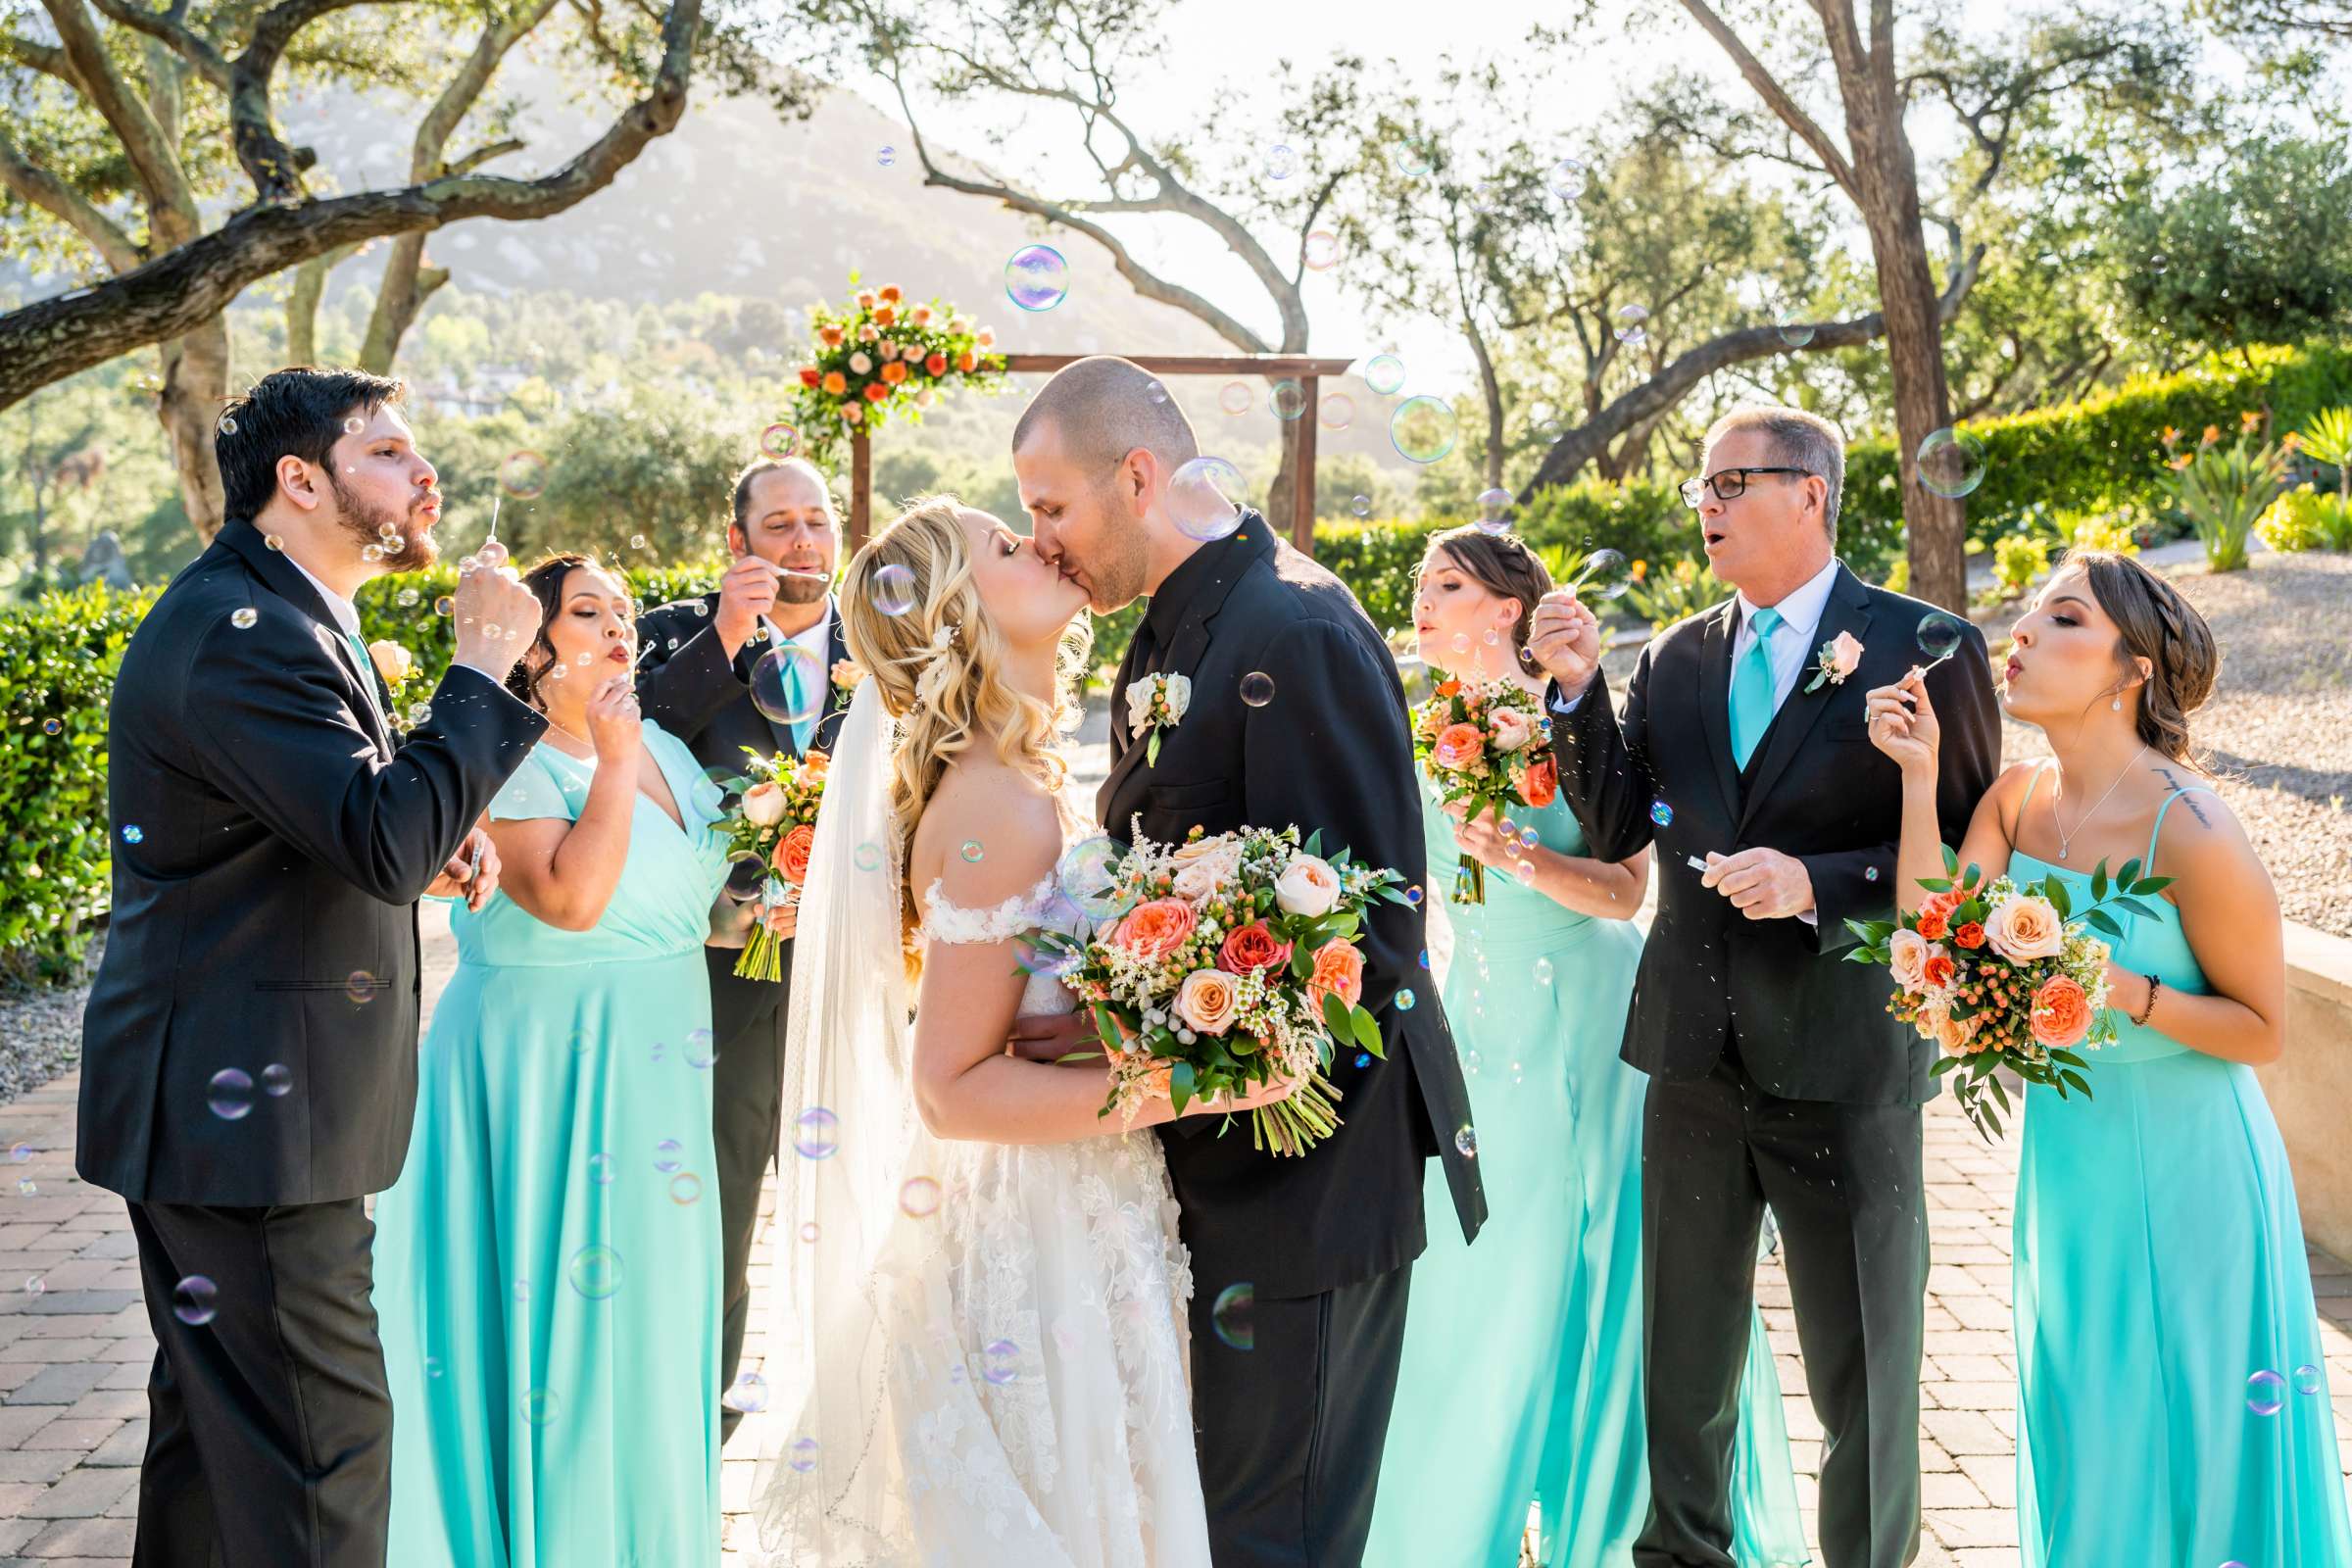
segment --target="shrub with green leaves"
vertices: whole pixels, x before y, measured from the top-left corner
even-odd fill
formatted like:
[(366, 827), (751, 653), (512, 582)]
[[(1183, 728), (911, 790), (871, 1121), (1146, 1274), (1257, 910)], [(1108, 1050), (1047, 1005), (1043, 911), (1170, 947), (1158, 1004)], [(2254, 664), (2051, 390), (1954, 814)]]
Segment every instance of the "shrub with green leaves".
[(106, 765), (108, 703), (122, 652), (153, 597), (149, 592), (118, 596), (94, 585), (0, 612), (0, 980), (15, 983), (71, 979), (85, 956), (92, 921), (109, 906), (111, 874)]
[(1656, 631), (1705, 610), (1731, 596), (1731, 591), (1704, 563), (1684, 557), (1664, 566), (1647, 569), (1626, 591), (1624, 602)]
[(2197, 447), (2169, 461), (2174, 505), (2191, 520), (2205, 549), (2208, 564), (2214, 571), (2240, 570), (2247, 565), (2247, 541), (2258, 519), (2284, 485), (2289, 449), (2267, 439), (2256, 441), (2263, 422), (2261, 416), (2249, 412), (2241, 416), (2239, 433), (2227, 447), (2220, 442), (2218, 426), (2208, 425)]
[(2039, 534), (2014, 534), (1996, 540), (1993, 547), (1995, 583), (1999, 599), (2004, 602), (2020, 597), (2035, 579), (2048, 570), (2050, 540)]
[(2262, 514), (2255, 531), (2272, 550), (2288, 553), (2317, 550), (2352, 551), (2352, 509), (2341, 495), (2321, 493), (2308, 483), (2281, 492)]

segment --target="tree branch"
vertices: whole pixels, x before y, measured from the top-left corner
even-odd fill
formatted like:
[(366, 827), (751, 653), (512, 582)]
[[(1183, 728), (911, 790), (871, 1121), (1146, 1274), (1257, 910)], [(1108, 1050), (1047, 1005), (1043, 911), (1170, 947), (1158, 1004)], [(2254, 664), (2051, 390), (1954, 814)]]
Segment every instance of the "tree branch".
[(486, 163), (523, 149), (528, 144), (525, 140), (515, 137), (508, 137), (481, 146), (448, 163), (440, 172), (458, 174), (470, 172)]
[(10, 33), (0, 33), (0, 56), (60, 80), (86, 96), (89, 88), (62, 49)]
[(230, 86), (230, 69), (227, 61), (214, 45), (179, 23), (174, 13), (153, 13), (131, 0), (90, 0), (98, 11), (111, 20), (165, 43), (198, 72), (209, 84), (226, 94)]
[(701, 21), (701, 0), (674, 0), (664, 24), (662, 62), (645, 96), (624, 110), (600, 137), (562, 168), (535, 180), (518, 180), (475, 173), (449, 176), (418, 186), (285, 205), (248, 208), (222, 226), (102, 285), (0, 315), (0, 411), (52, 382), (119, 355), (181, 334), (224, 310), (248, 284), (347, 244), (386, 235), (427, 230), (473, 217), (522, 221), (564, 211), (605, 187), (655, 138), (674, 128), (686, 107), (694, 46)]
[(1834, 139), (1805, 112), (1705, 0), (1682, 0), (1686, 9), (1730, 56), (1745, 79), (1776, 115), (1809, 147), (1825, 170), (1859, 206), (1863, 200), (1853, 168)]
[(41, 0), (58, 32), (66, 58), (80, 80), (86, 98), (116, 133), (148, 200), (151, 226), (157, 239), (167, 245), (182, 243), (199, 232), (200, 222), (193, 197), (175, 155), (144, 102), (122, 81), (81, 0)]
[(314, 20), (365, 0), (280, 0), (257, 20), (244, 49), (230, 67), (229, 113), (233, 147), (263, 205), (296, 201), (304, 194), (301, 179), (302, 166), (277, 133), (270, 98), (270, 78), (292, 38)]
[[(1585, 423), (1564, 433), (1550, 448), (1518, 498), (1524, 506), (1544, 486), (1570, 482), (1581, 469), (1604, 456), (1615, 438), (1668, 413), (1704, 378), (1733, 366), (1793, 352), (1816, 353), (1859, 346), (1885, 334), (1884, 313), (1874, 312), (1860, 318), (1798, 328), (1774, 325), (1740, 328), (1717, 336), (1659, 368), (1649, 378), (1599, 409)], [(1949, 321), (1976, 281), (1984, 252), (1981, 246), (1960, 268), (1936, 303), (1939, 320)], [(1813, 334), (1801, 347), (1788, 343), (1788, 334), (1805, 329)]]
[(119, 273), (135, 270), (144, 258), (138, 248), (122, 228), (67, 182), (27, 159), (0, 129), (0, 183), (24, 200), (47, 212), (76, 231), (95, 248), (110, 269)]

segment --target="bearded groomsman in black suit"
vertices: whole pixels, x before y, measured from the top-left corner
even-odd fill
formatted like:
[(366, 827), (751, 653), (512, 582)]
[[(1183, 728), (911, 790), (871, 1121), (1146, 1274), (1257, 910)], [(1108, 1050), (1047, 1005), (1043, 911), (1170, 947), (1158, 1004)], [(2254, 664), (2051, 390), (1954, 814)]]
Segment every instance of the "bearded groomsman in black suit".
[(497, 883), (497, 853), (475, 823), (546, 725), (503, 684), (542, 618), (538, 602), (488, 550), (458, 586), (456, 656), (416, 726), (400, 735), (351, 598), (368, 578), (432, 563), (438, 481), (399, 411), (400, 383), (354, 371), (295, 368), (270, 373), (228, 407), (215, 438), (228, 519), (212, 545), (166, 588), (129, 642), (113, 691), (109, 729), (114, 905), (108, 946), (85, 1011), (76, 1169), (126, 1199), (156, 1338), (134, 1562), (141, 1568), (301, 1563), (313, 1568), (383, 1568), (393, 1418), (371, 1301), (371, 1227), (363, 1199), (393, 1184), (406, 1157), (415, 1106), (420, 994), (416, 899), (430, 892), (484, 904)]
[[(1832, 554), (1844, 469), (1843, 438), (1834, 423), (1798, 410), (1738, 410), (1707, 432), (1701, 476), (1685, 484), (1712, 565), (1737, 596), (1653, 637), (1636, 663), (1620, 717), (1599, 672), (1599, 625), (1571, 591), (1548, 595), (1535, 613), (1530, 649), (1549, 674), (1562, 787), (1597, 858), (1614, 860), (1659, 846), (1660, 905), (1638, 973), (1622, 1056), (1648, 1074), (1642, 1168), (1646, 1420), (1652, 1513), (1632, 1556), (1639, 1568), (1732, 1568), (1729, 1479), (1760, 1222), (1768, 1203), (1779, 1225), (1811, 1396), (1825, 1431), (1818, 1524), (1827, 1568), (1899, 1568), (1917, 1553), (1920, 1500), (1918, 1411), (1928, 1264), (1921, 1108), (1933, 1093), (1933, 1048), (1888, 1016), (1885, 971), (1840, 961), (1854, 942), (1847, 918), (1890, 919), (1902, 790), (1896, 770), (1869, 742), (1864, 694), (1923, 662), (1918, 630), (1933, 607), (1860, 582)], [(1927, 677), (1946, 725), (1937, 804), (1947, 841), (1956, 844), (1998, 766), (1999, 727), (1983, 638), (1968, 626), (1960, 653)]]
[[(795, 757), (830, 748), (848, 702), (849, 657), (830, 593), (841, 534), (824, 476), (804, 459), (760, 459), (741, 470), (734, 483), (727, 542), (736, 559), (716, 592), (656, 608), (641, 618), (638, 689), (644, 712), (684, 741), (706, 766), (740, 774), (750, 753)], [(707, 957), (712, 998), (714, 1132), (722, 1221), (724, 1268), (721, 1392), (733, 1387), (738, 1375), (749, 1315), (748, 1268), (764, 1174), (780, 1144), (793, 915), (786, 909), (773, 917), (783, 942), (781, 982), (740, 978), (733, 971), (755, 911), (722, 897)], [(753, 676), (761, 660), (794, 647), (772, 665), (755, 701)], [(743, 1418), (736, 1398), (722, 1406), (722, 1442)]]

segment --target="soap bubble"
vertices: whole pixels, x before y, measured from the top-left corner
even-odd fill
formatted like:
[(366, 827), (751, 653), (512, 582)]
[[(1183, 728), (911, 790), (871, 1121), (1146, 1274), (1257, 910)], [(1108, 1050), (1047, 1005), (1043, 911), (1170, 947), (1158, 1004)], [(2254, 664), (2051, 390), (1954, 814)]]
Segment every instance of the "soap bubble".
[(1394, 395), (1402, 385), (1405, 378), (1405, 367), (1401, 359), (1390, 352), (1374, 355), (1367, 363), (1363, 372), (1363, 379), (1371, 391), (1383, 396)]
[(445, 618), (453, 615), (455, 607), (454, 598), (450, 596), (444, 595), (436, 598), (433, 608), (436, 614)]
[(1673, 808), (1663, 799), (1653, 801), (1649, 808), (1649, 816), (1653, 823), (1660, 828), (1671, 826), (1674, 819)]
[(664, 1138), (657, 1144), (654, 1165), (657, 1171), (666, 1174), (680, 1170), (683, 1165), (683, 1146), (677, 1139)]
[(1300, 417), (1307, 408), (1307, 396), (1300, 384), (1294, 380), (1285, 379), (1275, 382), (1269, 393), (1268, 406), (1277, 418), (1287, 422)]
[(1533, 978), (1537, 984), (1544, 986), (1551, 986), (1554, 976), (1554, 966), (1551, 960), (1546, 957), (1539, 956), (1534, 962), (1532, 969)]
[(1262, 167), (1267, 177), (1276, 180), (1287, 179), (1297, 172), (1298, 163), (1298, 156), (1294, 149), (1286, 143), (1276, 143), (1269, 147), (1264, 154)]
[(244, 1118), (253, 1107), (253, 1081), (249, 1074), (239, 1068), (229, 1067), (216, 1072), (208, 1082), (207, 1101), (212, 1113), (224, 1120), (238, 1120)]
[(59, 719), (52, 717), (44, 720), (42, 726), (43, 732), (50, 736), (56, 736), (62, 733), (63, 725)]
[(1475, 1158), (1478, 1152), (1478, 1139), (1474, 1125), (1463, 1125), (1454, 1136), (1454, 1145), (1458, 1152), (1466, 1158)]
[(681, 1171), (672, 1177), (669, 1186), (669, 1195), (673, 1202), (683, 1206), (696, 1202), (702, 1195), (703, 1185), (701, 1178), (693, 1172)]
[(1776, 323), (1778, 334), (1785, 345), (1793, 348), (1803, 348), (1812, 341), (1816, 332), (1816, 327), (1805, 319), (1802, 314), (1793, 310), (1782, 313)]
[(520, 1403), (521, 1413), (528, 1424), (534, 1427), (546, 1427), (557, 1417), (560, 1402), (554, 1392), (544, 1388), (532, 1388), (523, 1394)]
[(765, 1408), (768, 1402), (769, 1393), (766, 1381), (758, 1373), (747, 1372), (739, 1375), (732, 1386), (722, 1395), (721, 1403), (728, 1408), (746, 1414), (756, 1413)]
[(790, 725), (806, 722), (817, 716), (827, 692), (827, 676), (816, 659), (797, 643), (788, 642), (763, 654), (754, 666), (749, 685), (753, 706), (773, 723)]
[(2246, 1404), (2249, 1410), (2256, 1415), (2266, 1417), (2276, 1416), (2283, 1406), (2285, 1380), (2276, 1371), (2265, 1369), (2252, 1374), (2247, 1381)]
[(1921, 485), (1936, 495), (1947, 499), (1960, 499), (1976, 491), (1985, 474), (1985, 452), (1983, 443), (1974, 435), (1945, 426), (1933, 432), (1923, 440), (1917, 455), (1917, 468)]
[(1566, 201), (1574, 201), (1581, 198), (1589, 185), (1589, 172), (1582, 163), (1571, 157), (1556, 162), (1547, 172), (1546, 184), (1553, 194)]
[(21, 1143), (11, 1147), (9, 1157), (11, 1162), (20, 1163), (26, 1163), (32, 1158), (33, 1151), (29, 1145)]
[(912, 570), (905, 564), (893, 563), (878, 567), (871, 580), (869, 596), (875, 608), (886, 615), (900, 615), (909, 612), (915, 607), (915, 585)]
[(799, 1237), (804, 1244), (814, 1245), (821, 1237), (821, 1228), (818, 1222), (811, 1220), (800, 1226)]
[(1509, 492), (1498, 487), (1485, 489), (1476, 498), (1477, 512), (1476, 524), (1481, 530), (1492, 533), (1505, 532), (1508, 526), (1507, 515), (1513, 505), (1513, 498)]
[(1408, 139), (1399, 144), (1396, 157), (1396, 166), (1399, 172), (1409, 176), (1428, 174), (1434, 168), (1436, 161), (1433, 142), (1423, 139)]
[(871, 842), (859, 843), (853, 854), (853, 862), (859, 871), (871, 872), (878, 870), (882, 862), (882, 852), (880, 846)]
[(271, 1063), (265, 1066), (260, 1081), (264, 1092), (273, 1098), (281, 1098), (290, 1092), (293, 1086), (293, 1075), (291, 1069), (284, 1063)]
[(778, 460), (790, 458), (797, 453), (800, 443), (800, 432), (792, 423), (779, 421), (766, 426), (760, 437), (759, 448), (763, 457)]
[(959, 857), (967, 863), (979, 863), (985, 857), (984, 845), (978, 839), (966, 839), (959, 848)]
[(2163, 253), (2155, 253), (2148, 258), (2147, 265), (2148, 269), (2152, 273), (2161, 274), (2169, 269), (2169, 257)]
[(143, 831), (137, 824), (125, 824), (121, 831), (124, 843), (135, 846), (143, 842)]
[(938, 1181), (927, 1176), (910, 1177), (902, 1185), (899, 1201), (901, 1209), (910, 1217), (925, 1218), (935, 1214), (941, 1201), (941, 1191)]
[(1587, 556), (1569, 582), (1581, 599), (1608, 601), (1619, 598), (1631, 587), (1633, 580), (1630, 564), (1620, 552), (1604, 548), (1592, 552)]
[(1339, 241), (1337, 235), (1328, 230), (1318, 229), (1309, 232), (1304, 238), (1302, 259), (1305, 267), (1312, 270), (1324, 270), (1335, 265), (1339, 258)]
[(804, 1436), (794, 1440), (786, 1448), (786, 1462), (791, 1469), (798, 1473), (806, 1474), (813, 1471), (818, 1464), (821, 1446), (817, 1440)]
[(1916, 637), (1920, 651), (1938, 663), (1957, 653), (1965, 641), (1966, 625), (1956, 616), (1943, 611), (1934, 611), (1923, 616), (1917, 627)]
[(1359, 494), (1351, 497), (1350, 508), (1352, 514), (1359, 518), (1367, 518), (1372, 511), (1372, 502), (1368, 496)]
[(237, 423), (233, 416), (223, 415), (218, 422), (218, 430), (220, 435), (232, 435), (236, 433), (238, 428)]
[(830, 1157), (839, 1148), (838, 1118), (833, 1111), (821, 1106), (813, 1106), (801, 1112), (794, 1123), (793, 1146), (802, 1156), (814, 1160)]
[(1040, 312), (1056, 308), (1067, 296), (1067, 264), (1060, 252), (1049, 246), (1032, 244), (1017, 251), (1007, 260), (1004, 270), (1006, 294), (1017, 307), (1027, 312)]
[(1395, 1004), (1398, 1011), (1411, 1011), (1418, 1003), (1413, 990), (1401, 988), (1396, 994)]
[(2318, 1396), (2325, 1388), (2324, 1375), (2316, 1364), (2304, 1364), (2296, 1367), (2292, 1375), (2292, 1381), (2296, 1394), (2305, 1396)]
[(984, 1347), (982, 1353), (982, 1373), (986, 1381), (994, 1386), (1003, 1387), (1014, 1382), (1020, 1375), (1022, 1358), (1019, 1348), (1012, 1341), (1000, 1339)]
[(249, 629), (258, 622), (258, 612), (253, 607), (240, 607), (231, 612), (231, 625), (238, 629)]
[(897, 154), (894, 146), (885, 144), (878, 149), (876, 155), (876, 162), (879, 167), (888, 168), (895, 166)]
[(713, 1032), (707, 1028), (698, 1028), (687, 1033), (680, 1045), (681, 1057), (689, 1067), (698, 1070), (709, 1069), (715, 1063), (716, 1054)]
[(1182, 532), (1195, 540), (1211, 541), (1229, 536), (1240, 526), (1242, 511), (1233, 498), (1243, 493), (1243, 480), (1236, 466), (1222, 458), (1202, 456), (1185, 462), (1173, 473), (1166, 488), (1168, 513)]
[(1270, 675), (1262, 671), (1251, 671), (1244, 676), (1240, 683), (1240, 695), (1247, 706), (1253, 708), (1263, 708), (1272, 701), (1276, 693), (1276, 683)]
[(1248, 413), (1254, 401), (1253, 393), (1246, 382), (1236, 380), (1227, 382), (1220, 390), (1218, 402), (1221, 410), (1229, 416), (1240, 416)]
[(1240, 1350), (1250, 1350), (1254, 1348), (1254, 1288), (1252, 1283), (1237, 1283), (1226, 1287), (1218, 1294), (1212, 1305), (1212, 1325), (1219, 1340), (1229, 1348)]
[(1456, 420), (1451, 407), (1443, 400), (1424, 394), (1405, 399), (1392, 415), (1390, 429), (1393, 444), (1399, 455), (1416, 464), (1432, 464), (1444, 458), (1456, 444)]
[(581, 1247), (574, 1254), (566, 1272), (572, 1289), (584, 1298), (599, 1301), (610, 1299), (620, 1288), (622, 1276), (621, 1257), (613, 1249), (600, 1245)]
[(1122, 854), (1117, 844), (1106, 835), (1095, 834), (1073, 843), (1058, 859), (1055, 872), (1058, 889), (1088, 919), (1099, 925), (1118, 917), (1128, 907), (1117, 889), (1117, 865)]
[(509, 495), (519, 500), (534, 499), (543, 493), (549, 480), (550, 465), (545, 457), (535, 451), (521, 450), (511, 454), (502, 462), (498, 476), (500, 486)]
[(611, 1153), (600, 1152), (591, 1155), (586, 1162), (590, 1181), (597, 1186), (610, 1186), (615, 1178), (617, 1161)]
[(1613, 332), (1618, 342), (1636, 348), (1647, 342), (1646, 322), (1650, 314), (1645, 307), (1636, 304), (1623, 307), (1615, 313), (1616, 325)]
[(215, 1318), (218, 1288), (211, 1278), (198, 1274), (182, 1278), (174, 1288), (172, 1305), (173, 1314), (181, 1321), (191, 1326), (204, 1326)]
[(1323, 428), (1335, 431), (1347, 429), (1351, 423), (1354, 410), (1353, 399), (1345, 393), (1332, 393), (1323, 397), (1319, 405), (1318, 417)]

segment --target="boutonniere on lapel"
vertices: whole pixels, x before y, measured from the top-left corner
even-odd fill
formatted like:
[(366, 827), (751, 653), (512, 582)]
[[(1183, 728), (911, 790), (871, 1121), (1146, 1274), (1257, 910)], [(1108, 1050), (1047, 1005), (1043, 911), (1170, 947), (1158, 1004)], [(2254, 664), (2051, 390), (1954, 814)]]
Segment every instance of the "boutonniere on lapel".
[(830, 669), (831, 683), (845, 703), (853, 696), (856, 690), (868, 677), (868, 671), (854, 660), (845, 659), (835, 662)]
[(1848, 632), (1840, 631), (1835, 639), (1823, 643), (1817, 653), (1817, 666), (1813, 678), (1803, 690), (1809, 694), (1825, 684), (1841, 685), (1853, 673), (1864, 652), (1864, 645)]
[(413, 655), (402, 645), (388, 639), (380, 639), (368, 644), (368, 651), (376, 671), (396, 694), (413, 673), (414, 665)]
[(1189, 677), (1182, 674), (1150, 674), (1130, 684), (1127, 691), (1131, 738), (1142, 739), (1147, 736), (1147, 764), (1155, 766), (1163, 732), (1176, 726), (1189, 709), (1192, 687)]

